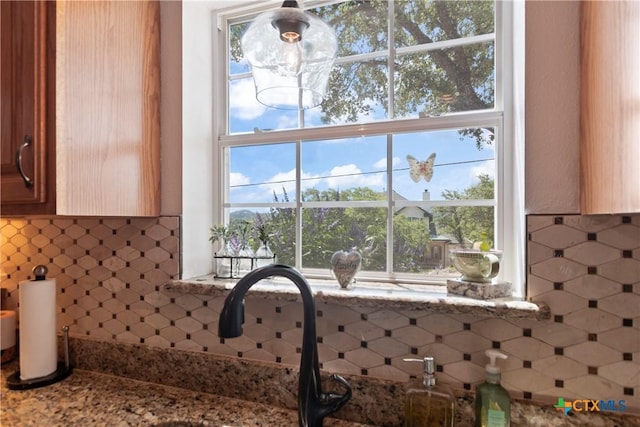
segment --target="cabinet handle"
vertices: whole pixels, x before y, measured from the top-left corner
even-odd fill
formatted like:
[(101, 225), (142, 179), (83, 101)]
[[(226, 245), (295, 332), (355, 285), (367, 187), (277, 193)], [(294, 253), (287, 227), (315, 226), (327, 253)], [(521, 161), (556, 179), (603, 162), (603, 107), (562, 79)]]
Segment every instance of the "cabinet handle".
[(33, 186), (33, 179), (26, 175), (23, 169), (22, 164), (22, 154), (24, 149), (32, 145), (32, 137), (29, 135), (25, 135), (24, 141), (18, 149), (16, 153), (16, 164), (18, 171), (22, 178), (26, 187), (29, 188)]

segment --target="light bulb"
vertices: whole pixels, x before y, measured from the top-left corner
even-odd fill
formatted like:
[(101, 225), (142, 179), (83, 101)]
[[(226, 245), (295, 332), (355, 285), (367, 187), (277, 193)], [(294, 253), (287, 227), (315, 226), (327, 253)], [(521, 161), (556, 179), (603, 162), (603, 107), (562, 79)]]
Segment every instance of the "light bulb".
[(303, 61), (302, 42), (294, 42), (292, 43), (284, 42), (279, 45), (277, 58), (278, 56), (279, 59), (277, 66), (277, 70), (280, 75), (287, 77), (292, 77), (300, 75), (303, 71), (304, 67)]

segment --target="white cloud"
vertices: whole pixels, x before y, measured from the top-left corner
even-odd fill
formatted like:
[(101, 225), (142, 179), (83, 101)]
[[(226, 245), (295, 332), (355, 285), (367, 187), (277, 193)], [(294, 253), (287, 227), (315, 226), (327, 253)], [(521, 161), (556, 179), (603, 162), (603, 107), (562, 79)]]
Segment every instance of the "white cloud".
[(295, 185), (296, 169), (291, 170), (286, 172), (282, 172), (278, 173), (270, 178), (264, 183), (260, 185), (260, 191), (267, 191), (271, 194), (275, 193), (280, 196), (282, 193), (283, 187), (292, 201), (295, 197)]
[(472, 167), (469, 171), (469, 176), (475, 180), (476, 180), (479, 175), (482, 174), (488, 175), (489, 177), (494, 178), (495, 176), (495, 161), (491, 160), (487, 160), (478, 165)]
[(384, 174), (373, 174), (363, 175), (361, 170), (354, 164), (346, 164), (348, 165), (337, 166), (331, 169), (329, 177), (324, 180), (330, 188), (372, 187), (384, 186)]
[(277, 119), (277, 124), (275, 129), (289, 129), (296, 128), (298, 125), (298, 119), (296, 115), (291, 115), (283, 114), (285, 115), (280, 115)]
[(239, 119), (246, 120), (256, 119), (261, 116), (265, 112), (266, 107), (258, 102), (255, 97), (255, 87), (252, 79), (240, 79), (242, 80), (233, 81), (230, 86), (229, 93), (231, 115)]
[(245, 175), (241, 173), (235, 173), (231, 172), (229, 178), (229, 183), (232, 190), (233, 190), (235, 186), (244, 185), (250, 184), (250, 178)]
[[(373, 168), (378, 169), (386, 169), (387, 163), (387, 158), (385, 157), (377, 161), (373, 164)], [(394, 168), (400, 164), (401, 162), (400, 158), (396, 157), (393, 157), (392, 162), (392, 168)]]

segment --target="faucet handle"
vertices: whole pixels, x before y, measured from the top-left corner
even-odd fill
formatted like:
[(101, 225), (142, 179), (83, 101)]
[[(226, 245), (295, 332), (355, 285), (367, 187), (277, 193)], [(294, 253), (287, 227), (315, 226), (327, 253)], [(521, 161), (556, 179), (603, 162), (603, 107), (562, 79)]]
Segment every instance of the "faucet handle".
[(342, 385), (347, 391), (343, 394), (339, 394), (335, 392), (331, 392), (325, 395), (330, 412), (338, 411), (352, 396), (352, 388), (348, 382), (342, 377), (336, 374), (332, 374), (330, 378), (334, 381)]

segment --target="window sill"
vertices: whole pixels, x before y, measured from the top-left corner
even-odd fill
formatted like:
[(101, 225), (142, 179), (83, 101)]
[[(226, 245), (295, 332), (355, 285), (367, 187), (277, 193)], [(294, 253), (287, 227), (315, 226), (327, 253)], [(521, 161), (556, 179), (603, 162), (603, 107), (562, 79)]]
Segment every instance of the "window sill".
[[(362, 307), (379, 308), (408, 311), (424, 311), (449, 314), (469, 314), (484, 317), (513, 318), (543, 320), (551, 318), (548, 306), (515, 298), (503, 298), (488, 300), (483, 300), (447, 295), (446, 287), (422, 285), (369, 283), (359, 282), (354, 288), (346, 290), (340, 289), (334, 281), (309, 280), (317, 303), (328, 303), (349, 306), (357, 305)], [(164, 290), (178, 293), (214, 296), (226, 296), (239, 279), (216, 279), (211, 274), (184, 280), (174, 280), (164, 285)], [(275, 278), (263, 280), (250, 289), (250, 296), (266, 299), (294, 301), (299, 300), (299, 293), (295, 286), (286, 279)]]

